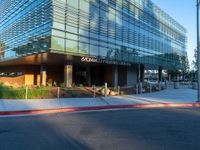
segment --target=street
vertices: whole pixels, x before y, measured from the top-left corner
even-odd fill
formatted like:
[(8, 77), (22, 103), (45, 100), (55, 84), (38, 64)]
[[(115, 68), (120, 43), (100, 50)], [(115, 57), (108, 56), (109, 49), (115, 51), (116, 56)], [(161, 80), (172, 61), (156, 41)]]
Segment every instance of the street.
[(31, 116), (0, 118), (0, 149), (3, 150), (91, 150), (95, 149), (100, 150), (195, 150), (200, 149), (199, 140), (200, 142), (200, 108), (163, 108), (161, 109), (139, 109), (129, 110), (107, 111), (95, 112), (73, 113), (65, 113)]

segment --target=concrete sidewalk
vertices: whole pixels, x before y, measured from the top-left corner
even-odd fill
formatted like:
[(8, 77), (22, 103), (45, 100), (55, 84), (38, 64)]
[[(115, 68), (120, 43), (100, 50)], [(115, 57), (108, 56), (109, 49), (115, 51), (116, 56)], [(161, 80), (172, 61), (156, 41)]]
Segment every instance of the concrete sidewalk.
[(0, 100), (0, 112), (26, 111), (27, 111), (58, 109), (77, 108), (81, 108), (98, 107), (103, 108), (105, 105), (107, 109), (108, 107), (107, 106), (126, 106), (130, 105), (147, 104), (161, 104), (189, 103), (194, 103), (196, 102), (197, 92), (196, 90), (188, 89), (168, 89), (163, 91), (152, 93), (137, 95), (129, 95), (123, 96), (109, 97), (87, 98), (77, 98), (55, 99), (45, 99), (23, 100)]
[(103, 96), (103, 99), (107, 101), (111, 104), (114, 105), (123, 104), (124, 102), (127, 104), (140, 103), (144, 104), (149, 103), (195, 103), (197, 100), (197, 91), (192, 89), (174, 89), (170, 88), (162, 91), (152, 93), (148, 93), (136, 95), (130, 95), (115, 97), (108, 97), (104, 98)]

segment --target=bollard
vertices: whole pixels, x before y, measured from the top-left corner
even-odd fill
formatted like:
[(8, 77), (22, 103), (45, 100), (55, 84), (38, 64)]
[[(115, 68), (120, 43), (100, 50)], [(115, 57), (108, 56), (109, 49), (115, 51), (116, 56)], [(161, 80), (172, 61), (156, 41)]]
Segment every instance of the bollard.
[(106, 98), (107, 96), (107, 83), (105, 83), (105, 87), (104, 92)]
[(159, 81), (158, 86), (158, 90), (161, 91), (161, 83)]
[(60, 97), (60, 87), (58, 87), (57, 92), (57, 99), (61, 98)]
[(174, 89), (178, 89), (179, 87), (179, 83), (178, 82), (174, 82)]
[(192, 85), (192, 89), (196, 89), (194, 90), (198, 89), (198, 85), (195, 81)]
[(136, 86), (136, 96), (138, 93), (138, 88), (139, 88), (137, 83)]
[(139, 87), (139, 93), (142, 94), (143, 90), (142, 92), (143, 88), (143, 85), (141, 81)]
[(150, 88), (150, 93), (152, 93), (152, 86), (153, 85), (149, 84)]
[(118, 96), (120, 96), (120, 86), (117, 87)]
[(188, 88), (192, 87), (190, 86), (190, 82), (188, 82)]
[(25, 96), (26, 101), (28, 97), (28, 87), (26, 85)]
[[(60, 87), (58, 87), (57, 90), (57, 98), (61, 109), (62, 109), (62, 106), (60, 98)], [(63, 110), (61, 110), (61, 111), (62, 111)]]
[(93, 96), (95, 99), (96, 95), (96, 88), (94, 84), (93, 86)]
[(167, 81), (165, 81), (165, 87), (167, 90), (168, 86)]

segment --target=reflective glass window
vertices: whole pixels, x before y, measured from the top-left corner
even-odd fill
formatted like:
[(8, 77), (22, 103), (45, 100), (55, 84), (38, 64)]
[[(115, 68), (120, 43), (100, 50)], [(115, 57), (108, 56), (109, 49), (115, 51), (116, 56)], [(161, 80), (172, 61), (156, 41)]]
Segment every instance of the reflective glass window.
[(82, 54), (89, 54), (89, 44), (80, 42), (79, 45), (79, 53)]
[(94, 56), (98, 56), (99, 47), (95, 45), (90, 44), (90, 55)]
[(67, 38), (66, 43), (66, 50), (67, 52), (78, 53), (78, 42), (73, 40), (68, 40)]
[(53, 37), (52, 38), (52, 42), (51, 40), (52, 48), (52, 49), (59, 50), (64, 50), (65, 48), (65, 40), (63, 38)]
[(89, 3), (87, 0), (80, 0), (80, 10), (85, 12), (88, 13), (89, 13), (90, 4)]
[(67, 4), (70, 6), (74, 7), (74, 8), (78, 9), (78, 1), (80, 0), (67, 0)]

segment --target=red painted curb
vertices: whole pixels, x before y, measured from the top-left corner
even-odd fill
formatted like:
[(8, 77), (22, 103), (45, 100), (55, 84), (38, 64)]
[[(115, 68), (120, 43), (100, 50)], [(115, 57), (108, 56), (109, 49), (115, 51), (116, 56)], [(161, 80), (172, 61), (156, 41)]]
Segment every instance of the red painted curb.
[(2, 111), (1, 110), (0, 115), (18, 115), (35, 114), (43, 114), (52, 113), (69, 112), (83, 111), (98, 110), (114, 109), (118, 109), (135, 108), (155, 108), (172, 107), (200, 107), (200, 103), (163, 103), (159, 103), (155, 104), (141, 104), (125, 105), (121, 105), (103, 106), (86, 107), (82, 107), (66, 108), (55, 109), (39, 110), (35, 110), (17, 111)]

